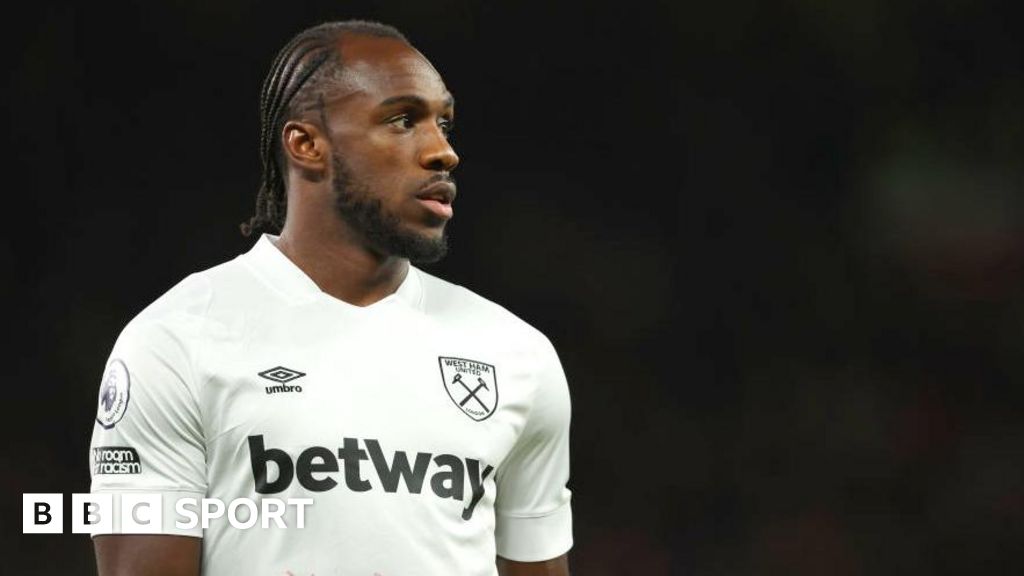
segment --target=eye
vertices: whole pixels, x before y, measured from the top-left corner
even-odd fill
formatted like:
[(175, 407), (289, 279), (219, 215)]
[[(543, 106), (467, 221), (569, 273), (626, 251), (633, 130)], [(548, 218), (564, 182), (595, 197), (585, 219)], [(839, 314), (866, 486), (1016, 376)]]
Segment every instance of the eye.
[(400, 114), (400, 115), (393, 117), (387, 121), (388, 124), (403, 130), (411, 130), (414, 126), (414, 120), (407, 114)]
[(451, 138), (454, 127), (454, 121), (450, 119), (443, 118), (439, 120), (438, 125), (443, 133), (447, 138)]

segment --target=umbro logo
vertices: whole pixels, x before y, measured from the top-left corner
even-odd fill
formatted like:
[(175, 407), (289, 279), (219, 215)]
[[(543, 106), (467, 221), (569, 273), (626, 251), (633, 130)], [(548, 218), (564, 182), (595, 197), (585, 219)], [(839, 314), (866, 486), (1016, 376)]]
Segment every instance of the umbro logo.
[(289, 385), (287, 383), (300, 378), (307, 374), (281, 366), (278, 366), (258, 373), (260, 377), (279, 383), (278, 385), (270, 386), (265, 387), (267, 394), (271, 394), (287, 392), (302, 392), (302, 387), (299, 385)]
[(304, 376), (307, 374), (281, 366), (278, 366), (259, 373), (258, 375), (266, 379), (281, 383), (286, 383)]

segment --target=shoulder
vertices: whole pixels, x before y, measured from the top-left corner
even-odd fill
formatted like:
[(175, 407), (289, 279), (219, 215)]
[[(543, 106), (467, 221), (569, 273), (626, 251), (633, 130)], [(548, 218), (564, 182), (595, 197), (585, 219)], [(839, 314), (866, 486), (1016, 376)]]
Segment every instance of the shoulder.
[(550, 340), (539, 330), (503, 306), (486, 298), (467, 288), (440, 278), (423, 271), (416, 269), (423, 283), (423, 307), (426, 314), (466, 330), (484, 332), (491, 336), (498, 335), (534, 350), (554, 351)]
[(156, 299), (129, 321), (118, 340), (119, 345), (132, 342), (145, 342), (148, 346), (162, 348), (166, 346), (185, 349), (215, 333), (230, 329), (234, 307), (230, 303), (239, 301), (238, 295), (240, 287), (257, 284), (246, 278), (247, 270), (239, 257), (219, 265), (188, 275)]

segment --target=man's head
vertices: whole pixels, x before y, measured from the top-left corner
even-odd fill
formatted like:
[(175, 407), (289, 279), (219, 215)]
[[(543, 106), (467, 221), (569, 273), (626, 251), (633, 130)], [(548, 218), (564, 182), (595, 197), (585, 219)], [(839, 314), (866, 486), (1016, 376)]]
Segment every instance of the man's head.
[(276, 231), (299, 220), (332, 218), (340, 225), (347, 239), (383, 256), (401, 256), (416, 262), (437, 260), (446, 252), (445, 229), (455, 191), (451, 173), (459, 161), (446, 139), (453, 117), (453, 101), (437, 71), (397, 30), (381, 24), (351, 21), (324, 24), (304, 31), (291, 40), (278, 55), (265, 82), (261, 99), (261, 153), (265, 171), (254, 217), (241, 227), (246, 235), (259, 228)]

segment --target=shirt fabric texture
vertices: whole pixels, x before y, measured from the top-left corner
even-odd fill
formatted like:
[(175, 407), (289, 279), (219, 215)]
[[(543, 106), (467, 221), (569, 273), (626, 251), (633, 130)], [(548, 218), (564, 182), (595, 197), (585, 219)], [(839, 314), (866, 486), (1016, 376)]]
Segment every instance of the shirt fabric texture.
[[(126, 326), (114, 346), (100, 390), (99, 413), (92, 435), (92, 491), (97, 494), (160, 494), (165, 502), (160, 533), (203, 537), (202, 574), (212, 576), (271, 574), (362, 576), (441, 575), (496, 576), (495, 554), (518, 561), (543, 561), (563, 554), (572, 546), (568, 454), (570, 401), (563, 369), (548, 338), (500, 306), (412, 266), (395, 294), (362, 308), (325, 294), (264, 235), (246, 255), (190, 276), (152, 303)], [(297, 528), (294, 508), (286, 509), (286, 525), (237, 529), (221, 516), (205, 528), (178, 529), (174, 502), (181, 498), (253, 499), (312, 498), (304, 513), (305, 528)], [(112, 455), (135, 459), (138, 465), (100, 465)], [(118, 517), (109, 533), (121, 531)]]

